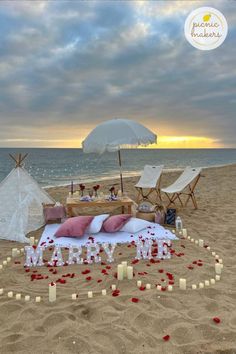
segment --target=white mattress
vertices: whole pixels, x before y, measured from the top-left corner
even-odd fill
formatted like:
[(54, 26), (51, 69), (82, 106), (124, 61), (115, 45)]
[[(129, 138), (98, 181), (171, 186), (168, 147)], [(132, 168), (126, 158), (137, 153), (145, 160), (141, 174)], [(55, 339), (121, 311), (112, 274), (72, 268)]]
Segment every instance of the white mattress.
[[(162, 240), (160, 239), (173, 240), (179, 240), (172, 232), (159, 225), (154, 223), (149, 223), (151, 224), (150, 228), (147, 228), (135, 234), (132, 234), (124, 232), (108, 233), (102, 232), (92, 235), (85, 235), (79, 238), (73, 238), (65, 237), (55, 238), (54, 235), (60, 226), (60, 224), (56, 224), (46, 225), (46, 226), (39, 242), (39, 246), (44, 242), (45, 242), (44, 246), (48, 246), (57, 245), (62, 247), (77, 246), (82, 246), (91, 241), (88, 238), (92, 236), (94, 238), (94, 242), (101, 243), (106, 242), (111, 244), (118, 243), (126, 243), (137, 240), (141, 237), (144, 239), (148, 239), (152, 238)], [(51, 240), (55, 241), (49, 243)]]

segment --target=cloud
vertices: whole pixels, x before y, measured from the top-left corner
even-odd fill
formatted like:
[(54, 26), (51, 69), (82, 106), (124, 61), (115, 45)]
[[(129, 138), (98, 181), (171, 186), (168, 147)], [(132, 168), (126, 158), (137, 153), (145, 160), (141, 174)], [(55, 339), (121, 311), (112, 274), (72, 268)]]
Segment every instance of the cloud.
[(91, 128), (103, 120), (115, 117), (125, 117), (138, 120), (151, 127), (160, 134), (166, 135), (170, 134), (184, 136), (207, 136), (225, 146), (235, 146), (234, 135), (236, 130), (235, 111), (235, 90), (236, 76), (235, 63), (236, 49), (234, 45), (236, 30), (236, 9), (235, 4), (223, 1), (217, 2), (217, 8), (224, 13), (229, 23), (229, 34), (223, 45), (215, 50), (203, 52), (191, 47), (184, 37), (183, 27), (186, 16), (193, 9), (199, 6), (215, 6), (212, 1), (208, 3), (202, 2), (165, 1), (155, 2), (140, 1), (122, 2), (69, 2), (61, 0), (60, 2), (39, 1), (35, 2), (24, 1), (0, 3), (0, 121), (1, 125), (0, 138), (0, 145), (4, 146), (9, 139), (19, 139), (26, 143), (31, 140), (38, 144), (52, 140), (59, 143), (63, 139), (72, 139), (87, 134)]

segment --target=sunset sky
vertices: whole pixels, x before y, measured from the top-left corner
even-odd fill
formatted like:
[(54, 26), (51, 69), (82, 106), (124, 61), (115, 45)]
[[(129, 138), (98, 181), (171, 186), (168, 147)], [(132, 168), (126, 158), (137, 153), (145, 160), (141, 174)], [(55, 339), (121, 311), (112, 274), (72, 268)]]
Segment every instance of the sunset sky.
[[(1, 0), (0, 8), (0, 147), (80, 147), (81, 142), (98, 123), (115, 117), (134, 119), (144, 124), (158, 135), (158, 148), (235, 147), (236, 119), (236, 3), (232, 1), (122, 1), (5, 1)], [(217, 50), (201, 51), (189, 45), (184, 35), (184, 23), (188, 13), (200, 6), (213, 6), (224, 14), (228, 23), (229, 31), (225, 41)]]

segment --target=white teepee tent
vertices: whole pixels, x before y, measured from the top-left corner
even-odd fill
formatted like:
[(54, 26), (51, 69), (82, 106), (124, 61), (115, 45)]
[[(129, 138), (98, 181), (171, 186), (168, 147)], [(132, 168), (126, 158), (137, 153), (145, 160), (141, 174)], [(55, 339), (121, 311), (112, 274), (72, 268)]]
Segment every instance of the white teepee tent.
[(44, 191), (22, 166), (23, 161), (27, 155), (22, 157), (20, 153), (17, 159), (10, 155), (16, 163), (15, 167), (9, 174), (0, 184), (0, 239), (4, 239), (16, 241), (24, 243), (30, 240), (25, 236), (29, 232), (37, 229), (44, 224), (43, 211), (42, 203), (54, 203), (54, 200)]

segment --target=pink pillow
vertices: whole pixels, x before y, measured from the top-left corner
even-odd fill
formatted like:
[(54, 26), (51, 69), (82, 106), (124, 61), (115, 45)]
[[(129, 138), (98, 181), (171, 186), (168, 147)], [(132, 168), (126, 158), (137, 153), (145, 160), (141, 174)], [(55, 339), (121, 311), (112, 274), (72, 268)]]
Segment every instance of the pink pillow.
[(76, 217), (72, 217), (67, 220), (61, 225), (57, 231), (54, 236), (57, 237), (80, 237), (84, 235), (86, 229), (92, 221), (94, 217), (92, 216), (78, 216)]
[(103, 228), (105, 232), (107, 232), (111, 233), (119, 231), (130, 218), (132, 216), (129, 214), (122, 214), (118, 215), (110, 216), (103, 224)]

